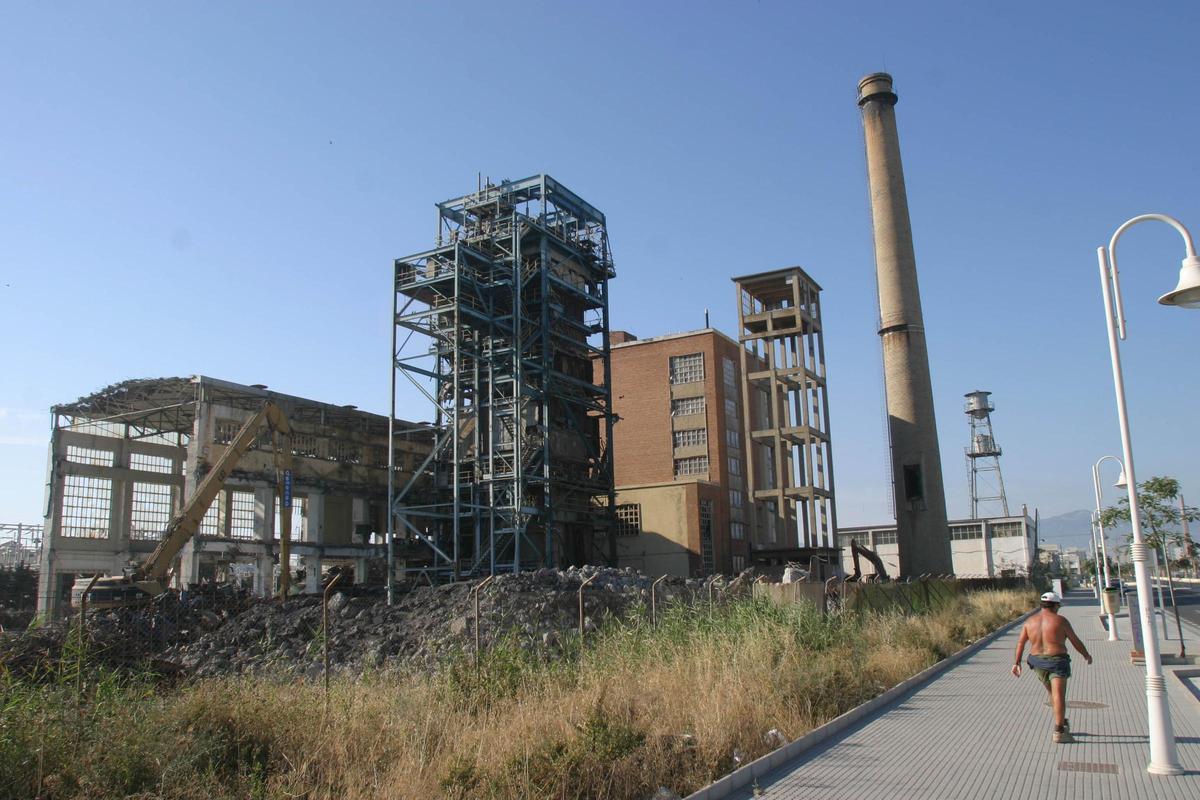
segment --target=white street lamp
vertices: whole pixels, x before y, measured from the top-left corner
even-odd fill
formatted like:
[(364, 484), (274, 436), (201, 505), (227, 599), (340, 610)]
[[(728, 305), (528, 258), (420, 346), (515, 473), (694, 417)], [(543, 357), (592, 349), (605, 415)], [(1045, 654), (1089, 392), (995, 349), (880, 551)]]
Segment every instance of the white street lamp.
[[(1109, 589), (1110, 577), (1106, 549), (1106, 540), (1102, 517), (1102, 493), (1099, 474), (1099, 467), (1105, 460), (1112, 460), (1121, 466), (1121, 472), (1117, 482), (1113, 485), (1117, 488), (1126, 488), (1126, 482), (1124, 466), (1118, 457), (1107, 455), (1098, 460), (1092, 467), (1093, 484), (1095, 493), (1096, 511), (1096, 521), (1103, 561), (1103, 576), (1105, 589)], [(1110, 611), (1108, 615), (1108, 641), (1118, 641), (1114, 614)]]
[(1107, 251), (1103, 246), (1097, 250), (1123, 453), (1133, 536), (1131, 555), (1135, 572), (1139, 610), (1144, 640), (1147, 704), (1150, 746), (1150, 761), (1147, 768), (1152, 774), (1178, 774), (1183, 771), (1179, 761), (1171, 722), (1157, 636), (1153, 623), (1153, 598), (1147, 566), (1147, 549), (1142, 532), (1137, 497), (1137, 487), (1118, 340), (1126, 335), (1115, 248), (1120, 235), (1134, 224), (1153, 220), (1168, 223), (1184, 237), (1186, 252), (1176, 289), (1160, 298), (1158, 302), (1186, 307), (1200, 307), (1200, 265), (1190, 233), (1178, 220), (1163, 214), (1148, 214), (1134, 217), (1120, 226), (1113, 235)]

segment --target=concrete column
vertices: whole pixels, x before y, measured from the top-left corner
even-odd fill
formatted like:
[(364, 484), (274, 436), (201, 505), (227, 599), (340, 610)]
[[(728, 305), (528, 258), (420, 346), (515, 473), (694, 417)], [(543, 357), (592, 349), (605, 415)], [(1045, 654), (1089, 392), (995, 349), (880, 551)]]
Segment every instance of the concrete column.
[(60, 611), (57, 599), (55, 577), (55, 543), (58, 536), (61, 513), (63, 481), (57, 468), (61, 443), (58, 429), (52, 426), (47, 462), (46, 493), (43, 506), (47, 511), (43, 521), (43, 536), (39, 564), (37, 610), (39, 617), (45, 620), (53, 619)]
[(354, 584), (363, 584), (367, 583), (368, 577), (368, 559), (364, 557), (355, 558), (354, 567)]
[[(323, 542), (323, 535), (324, 497), (321, 493), (309, 492), (306, 502), (306, 513), (304, 531), (304, 541), (311, 543), (319, 544)], [(304, 560), (306, 572), (305, 592), (311, 594), (320, 593), (321, 589), (320, 577), (323, 566), (322, 558), (319, 553), (314, 555), (306, 555)]]
[[(201, 466), (206, 466), (210, 451), (210, 445), (213, 439), (215, 421), (208, 402), (196, 402), (196, 409), (192, 433), (186, 448), (186, 472), (183, 491), (183, 502), (187, 502), (194, 494), (204, 476), (200, 473), (208, 471)], [(200, 568), (199, 546), (196, 537), (192, 537), (180, 551), (180, 568), (176, 580), (181, 589), (186, 589), (199, 582)], [(225, 500), (225, 494), (223, 491), (214, 502), (222, 504)]]
[(988, 578), (995, 577), (995, 570), (993, 546), (993, 542), (991, 528), (991, 521), (983, 520), (981, 522), (983, 534), (983, 547), (985, 563), (985, 571)]
[[(255, 540), (260, 543), (262, 550), (257, 558), (259, 578), (256, 582), (256, 590), (260, 597), (270, 597), (275, 589), (274, 570), (275, 562), (274, 549), (275, 527), (274, 502), (274, 490), (268, 487), (256, 487), (254, 491), (255, 501)], [(288, 569), (290, 565), (282, 564), (280, 569)]]
[(271, 586), (270, 581), (273, 569), (273, 559), (269, 558), (264, 559), (261, 555), (256, 558), (256, 569), (253, 584), (253, 592), (255, 596), (262, 597), (266, 597), (270, 595)]
[(894, 109), (896, 99), (890, 74), (876, 73), (863, 78), (858, 87), (864, 130), (874, 234), (882, 343), (901, 575), (951, 573), (953, 568), (929, 366), (906, 193)]
[(316, 492), (310, 492), (307, 496), (307, 502), (304, 536), (305, 542), (323, 542), (324, 520), (324, 495)]
[[(130, 537), (132, 494), (132, 481), (121, 477), (114, 473), (111, 478), (111, 501), (109, 526), (109, 542), (113, 548), (114, 561), (123, 567), (131, 559), (130, 544)], [(114, 464), (117, 471), (129, 470), (130, 454), (126, 439), (114, 439)], [(115, 574), (121, 574), (119, 570)]]

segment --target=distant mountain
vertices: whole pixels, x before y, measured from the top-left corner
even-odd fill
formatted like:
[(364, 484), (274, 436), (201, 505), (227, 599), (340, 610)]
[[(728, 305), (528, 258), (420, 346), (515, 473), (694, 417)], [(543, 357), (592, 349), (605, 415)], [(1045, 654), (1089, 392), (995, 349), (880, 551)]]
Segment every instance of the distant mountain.
[[(1078, 510), (1050, 517), (1042, 517), (1039, 521), (1039, 544), (1056, 544), (1066, 547), (1090, 549), (1091, 533), (1090, 534), (1091, 512), (1086, 510)], [(1124, 523), (1114, 528), (1106, 528), (1106, 536), (1109, 543), (1124, 543), (1130, 530), (1128, 523)]]

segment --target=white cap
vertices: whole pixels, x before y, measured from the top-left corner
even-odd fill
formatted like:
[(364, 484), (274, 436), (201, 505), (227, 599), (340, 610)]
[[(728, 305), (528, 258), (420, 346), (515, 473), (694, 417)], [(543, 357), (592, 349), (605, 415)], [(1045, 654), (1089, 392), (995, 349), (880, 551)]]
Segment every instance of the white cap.
[(1053, 591), (1049, 591), (1042, 594), (1040, 598), (1042, 602), (1048, 602), (1058, 604), (1062, 604), (1062, 597)]

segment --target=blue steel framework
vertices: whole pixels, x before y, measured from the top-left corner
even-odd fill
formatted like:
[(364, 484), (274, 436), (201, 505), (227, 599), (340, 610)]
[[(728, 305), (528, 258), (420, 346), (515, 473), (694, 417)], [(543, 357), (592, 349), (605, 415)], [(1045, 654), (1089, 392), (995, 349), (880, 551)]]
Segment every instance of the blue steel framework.
[[(397, 375), (410, 380), (434, 405), (438, 435), (434, 449), (407, 484), (389, 486), (389, 577), (398, 539), (427, 544), (423, 567), (450, 579), (568, 563), (615, 562), (613, 456), (601, 443), (612, 441), (608, 281), (615, 277), (604, 215), (547, 174), (521, 180), (481, 184), (474, 193), (438, 204), (439, 227), (435, 249), (395, 260), (392, 389), (393, 421)], [(593, 361), (603, 363), (602, 382), (593, 381)]]

